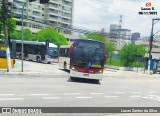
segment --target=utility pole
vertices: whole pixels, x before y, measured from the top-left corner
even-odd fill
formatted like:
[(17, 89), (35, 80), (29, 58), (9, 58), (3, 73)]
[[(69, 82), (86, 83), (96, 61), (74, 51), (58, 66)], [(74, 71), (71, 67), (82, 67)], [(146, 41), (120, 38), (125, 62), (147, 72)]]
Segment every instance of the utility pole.
[(3, 0), (2, 3), (3, 17), (4, 32), (5, 43), (6, 51), (7, 65), (7, 72), (10, 72), (11, 70), (11, 65), (10, 52), (8, 38), (8, 30), (7, 23), (8, 9), (9, 5), (8, 7), (9, 3), (8, 0)]
[(122, 21), (122, 15), (120, 15), (119, 25), (118, 38), (118, 43), (117, 41), (118, 45), (116, 46), (118, 46), (120, 50), (120, 43), (121, 33)]
[(23, 4), (22, 11), (22, 34), (21, 32), (22, 36), (22, 39), (21, 52), (22, 66), (22, 73), (23, 71), (23, 60), (24, 56), (23, 58), (24, 54), (23, 52), (25, 51), (23, 50), (24, 46), (23, 42), (24, 40), (24, 36), (23, 36), (24, 34), (23, 29), (23, 24), (24, 26), (23, 21), (24, 17), (23, 13), (25, 5), (27, 4), (29, 0), (28, 0)]
[[(152, 57), (151, 52), (152, 52), (152, 48), (153, 38), (155, 34), (153, 34), (154, 26), (159, 20), (160, 22), (160, 18), (155, 18), (157, 19), (152, 19), (152, 25), (150, 38), (149, 47), (149, 54), (148, 67), (148, 74), (150, 74), (150, 66)], [(156, 22), (155, 23), (155, 21), (156, 21)]]

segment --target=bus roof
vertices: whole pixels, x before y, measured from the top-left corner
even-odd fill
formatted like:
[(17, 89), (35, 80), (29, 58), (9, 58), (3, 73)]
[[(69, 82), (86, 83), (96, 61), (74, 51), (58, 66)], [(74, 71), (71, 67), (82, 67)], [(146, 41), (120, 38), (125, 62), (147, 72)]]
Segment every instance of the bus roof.
[(93, 41), (97, 42), (104, 43), (104, 42), (96, 40), (91, 39), (87, 38), (89, 39), (77, 39), (74, 41), (82, 41), (80, 40), (89, 41)]
[[(33, 41), (23, 41), (24, 44), (32, 44), (41, 45), (45, 45), (47, 43), (43, 42)], [(49, 47), (56, 47), (58, 46), (52, 43), (49, 43)], [(22, 43), (22, 40), (12, 40), (15, 41), (17, 43)]]
[(70, 48), (71, 45), (61, 45), (60, 48)]
[(52, 43), (49, 43), (49, 47), (56, 47), (58, 46)]

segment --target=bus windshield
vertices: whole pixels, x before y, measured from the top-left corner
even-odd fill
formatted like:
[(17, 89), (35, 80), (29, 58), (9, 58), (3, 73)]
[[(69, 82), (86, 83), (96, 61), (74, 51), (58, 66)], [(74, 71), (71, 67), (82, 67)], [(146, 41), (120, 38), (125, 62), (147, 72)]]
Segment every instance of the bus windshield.
[(74, 65), (87, 68), (102, 68), (103, 66), (104, 55), (104, 51), (100, 48), (91, 47), (77, 46), (78, 47), (74, 47), (73, 52), (72, 61), (72, 65)]
[(48, 55), (51, 57), (58, 57), (58, 49), (53, 47), (49, 47), (48, 50)]

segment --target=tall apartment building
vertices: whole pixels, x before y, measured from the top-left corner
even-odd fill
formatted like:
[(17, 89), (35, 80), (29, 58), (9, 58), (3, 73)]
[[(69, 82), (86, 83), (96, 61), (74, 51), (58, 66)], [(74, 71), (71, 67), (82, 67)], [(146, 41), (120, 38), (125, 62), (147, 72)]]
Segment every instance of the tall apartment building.
[[(57, 31), (64, 34), (71, 34), (71, 32), (70, 28), (72, 27), (73, 18), (73, 12), (74, 0), (49, 0), (49, 3), (47, 4), (41, 4), (40, 5), (39, 0), (37, 0), (37, 1), (29, 3), (24, 7), (24, 27), (27, 27), (31, 29), (33, 33), (35, 33), (40, 30), (38, 29), (44, 28), (50, 26), (54, 26)], [(15, 20), (16, 20), (17, 24), (17, 30), (20, 30), (21, 28), (21, 27), (22, 7), (25, 1), (26, 0), (13, 0), (14, 4), (16, 5), (16, 9), (13, 11)]]
[(119, 29), (119, 25), (115, 24), (111, 24), (110, 27), (110, 33), (109, 34), (110, 38), (114, 38), (115, 39), (119, 38), (120, 35), (120, 38), (129, 40), (131, 35), (131, 30), (127, 29)]
[(137, 38), (140, 38), (140, 33), (138, 32), (134, 33), (132, 33), (131, 38), (132, 43), (133, 42), (139, 39)]

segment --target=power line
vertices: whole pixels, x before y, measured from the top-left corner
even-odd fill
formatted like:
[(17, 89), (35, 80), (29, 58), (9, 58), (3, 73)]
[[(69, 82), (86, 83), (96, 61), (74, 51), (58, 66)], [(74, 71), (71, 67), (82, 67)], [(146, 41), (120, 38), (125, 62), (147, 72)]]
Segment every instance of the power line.
[[(106, 14), (107, 12), (105, 11), (107, 10), (102, 8), (96, 7), (92, 5), (87, 2), (85, 2), (79, 1), (85, 4), (89, 5), (95, 8), (105, 12)], [(133, 21), (135, 17), (132, 15), (126, 15), (129, 17), (134, 17), (131, 19), (126, 21), (126, 22), (131, 23), (132, 19)], [(121, 15), (117, 13), (113, 13), (109, 15), (117, 15), (115, 16), (119, 15), (117, 16)], [(144, 26), (140, 25), (138, 26), (144, 28)], [(94, 2), (92, 1), (92, 3), (96, 3)], [(142, 18), (141, 16), (140, 18)], [(149, 20), (148, 18), (147, 20)], [(90, 3), (91, 3), (91, 2), (90, 1)], [(146, 19), (145, 18), (145, 20), (146, 20)], [(146, 30), (146, 32), (147, 32), (147, 31)]]

